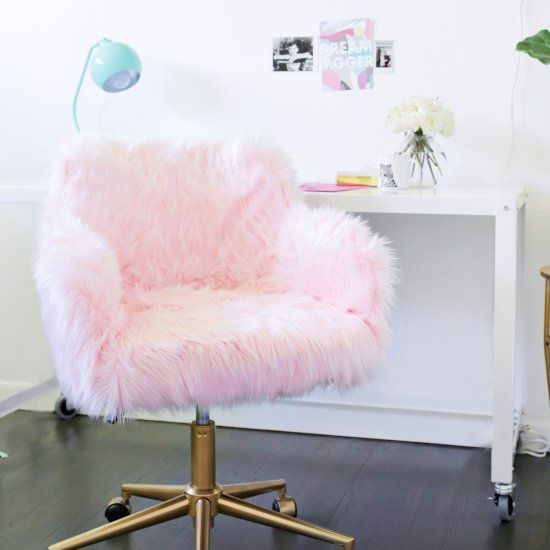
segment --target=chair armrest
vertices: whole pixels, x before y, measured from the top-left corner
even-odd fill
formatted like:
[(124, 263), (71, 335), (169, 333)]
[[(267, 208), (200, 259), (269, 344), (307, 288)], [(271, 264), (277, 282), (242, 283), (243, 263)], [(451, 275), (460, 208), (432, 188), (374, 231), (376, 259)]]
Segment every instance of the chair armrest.
[(392, 302), (395, 277), (394, 256), (385, 239), (373, 234), (365, 222), (359, 218), (328, 207), (311, 208), (301, 202), (293, 205), (279, 232), (273, 276), (281, 290), (307, 294), (319, 300), (325, 300), (340, 308), (357, 315), (373, 326), (385, 325), (389, 306)]
[(66, 213), (58, 214), (47, 213), (43, 218), (38, 241), (38, 251), (34, 267), (34, 275), (41, 304), (42, 316), (63, 391), (66, 393), (71, 377), (89, 376), (91, 368), (124, 322), (125, 313), (121, 298), (121, 275), (116, 254), (107, 241), (78, 219)]

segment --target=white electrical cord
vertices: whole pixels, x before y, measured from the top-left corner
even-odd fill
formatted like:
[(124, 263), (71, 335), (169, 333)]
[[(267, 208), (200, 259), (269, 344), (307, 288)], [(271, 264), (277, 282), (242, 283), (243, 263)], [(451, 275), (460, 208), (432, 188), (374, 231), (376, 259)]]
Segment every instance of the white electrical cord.
[[(506, 159), (503, 168), (501, 179), (501, 186), (504, 186), (505, 180), (512, 157), (515, 145), (515, 126), (516, 122), (515, 103), (516, 89), (518, 82), (521, 62), (523, 55), (516, 51), (516, 63), (514, 76), (510, 96), (510, 118), (511, 126), (510, 141)], [(519, 4), (520, 18), (520, 39), (524, 39), (524, 4), (525, 0), (520, 0)]]
[(519, 441), (517, 453), (529, 455), (538, 458), (544, 458), (549, 451), (550, 453), (550, 444), (546, 438), (532, 429), (529, 425), (521, 425), (520, 430)]

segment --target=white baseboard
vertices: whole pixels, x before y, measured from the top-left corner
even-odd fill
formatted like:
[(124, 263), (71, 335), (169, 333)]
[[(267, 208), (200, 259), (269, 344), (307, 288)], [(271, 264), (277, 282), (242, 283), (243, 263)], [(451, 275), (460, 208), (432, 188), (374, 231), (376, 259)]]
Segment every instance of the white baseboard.
[[(34, 402), (43, 399), (45, 394), (52, 394), (52, 392), (57, 392), (57, 383), (53, 377), (44, 381), (31, 383), (0, 381), (0, 417), (4, 416), (18, 409), (29, 407), (32, 408)], [(53, 410), (53, 403), (50, 404), (49, 410)]]
[[(306, 398), (302, 400), (281, 400), (275, 403), (235, 407), (228, 409), (213, 409), (211, 415), (219, 426), (339, 436), (478, 447), (489, 447), (491, 438), (491, 418), (489, 413), (479, 412), (413, 408), (378, 405), (314, 401)], [(52, 411), (59, 391), (54, 388), (20, 406), (27, 410)], [(139, 413), (135, 418), (171, 422), (188, 422), (193, 419), (194, 411), (176, 413), (164, 412), (159, 414)], [(0, 382), (0, 400), (3, 392), (15, 390), (12, 384)], [(529, 421), (533, 428), (538, 430), (539, 422)]]
[(15, 394), (25, 390), (32, 386), (31, 384), (20, 382), (14, 382), (0, 381), (0, 402), (1, 402), (11, 397)]
[(534, 431), (539, 433), (549, 441), (550, 441), (550, 419), (546, 419), (527, 417), (523, 417), (523, 423), (530, 426)]
[[(400, 408), (373, 408), (343, 404), (285, 400), (270, 404), (237, 407), (230, 409), (213, 409), (210, 414), (219, 426), (235, 427), (266, 430), (403, 441), (455, 445), (473, 447), (490, 447), (492, 421), (490, 415), (486, 414), (432, 411)], [(188, 422), (194, 417), (192, 412), (185, 413), (139, 414), (137, 418), (176, 422)]]

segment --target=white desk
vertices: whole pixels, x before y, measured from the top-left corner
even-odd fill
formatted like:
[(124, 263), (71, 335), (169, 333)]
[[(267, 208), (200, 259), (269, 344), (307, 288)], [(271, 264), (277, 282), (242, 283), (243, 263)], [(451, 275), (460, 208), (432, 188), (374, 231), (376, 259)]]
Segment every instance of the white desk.
[(503, 495), (510, 494), (513, 488), (513, 458), (518, 435), (521, 405), (519, 401), (519, 392), (515, 392), (517, 371), (516, 367), (517, 361), (518, 273), (522, 263), (522, 248), (517, 246), (523, 242), (523, 232), (526, 192), (518, 187), (504, 190), (467, 188), (452, 189), (438, 188), (410, 189), (393, 192), (381, 192), (376, 188), (331, 193), (319, 192), (304, 192), (307, 202), (312, 205), (327, 205), (355, 213), (422, 214), (435, 215), (489, 216), (495, 218), (495, 237), (494, 241), (495, 263), (494, 283), (493, 372), (493, 422), (491, 479), (496, 485), (496, 492)]
[[(414, 189), (390, 193), (381, 193), (376, 189), (355, 190), (336, 193), (305, 192), (307, 202), (313, 205), (328, 205), (358, 213), (421, 214), (434, 215), (485, 216), (495, 218), (494, 349), (492, 463), (491, 480), (497, 484), (497, 491), (504, 493), (512, 489), (513, 471), (513, 453), (517, 439), (517, 428), (521, 405), (515, 392), (516, 357), (516, 321), (518, 305), (518, 267), (522, 264), (519, 246), (523, 239), (523, 223), (526, 195), (523, 189), (510, 189), (499, 191), (487, 189), (428, 189)], [(296, 415), (299, 410), (283, 404), (282, 408), (287, 407), (290, 420), (286, 422), (281, 410), (265, 407), (266, 412), (255, 411), (253, 415), (247, 410), (231, 409), (218, 412), (220, 425), (237, 426), (264, 429), (298, 430), (314, 433), (320, 432), (304, 424), (297, 424)], [(41, 203), (46, 193), (46, 189), (36, 186), (6, 185), (0, 188), (0, 203)], [(335, 434), (365, 437), (360, 433), (343, 433), (339, 415), (335, 420)], [(19, 397), (10, 396), (9, 407), (14, 406), (28, 396), (22, 393)], [(330, 415), (322, 418), (327, 421), (335, 414), (332, 403), (328, 403)]]

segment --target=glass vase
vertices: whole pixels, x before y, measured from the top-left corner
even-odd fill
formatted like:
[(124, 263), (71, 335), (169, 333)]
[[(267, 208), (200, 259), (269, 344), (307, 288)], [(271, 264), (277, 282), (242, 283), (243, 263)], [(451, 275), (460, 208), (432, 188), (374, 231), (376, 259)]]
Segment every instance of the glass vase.
[(411, 157), (413, 161), (411, 177), (416, 184), (423, 187), (434, 187), (443, 176), (443, 169), (446, 158), (445, 154), (440, 148), (433, 135), (426, 134), (420, 129), (414, 132), (406, 132), (405, 139), (400, 153), (405, 154)]

